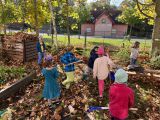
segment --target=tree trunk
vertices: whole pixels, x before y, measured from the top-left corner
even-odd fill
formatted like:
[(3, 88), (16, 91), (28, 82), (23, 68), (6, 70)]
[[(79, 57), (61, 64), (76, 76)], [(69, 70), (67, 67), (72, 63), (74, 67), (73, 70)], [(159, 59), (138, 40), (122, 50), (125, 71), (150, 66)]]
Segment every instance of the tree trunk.
[(79, 21), (79, 32), (78, 39), (80, 39), (81, 31), (81, 23)]
[(155, 20), (155, 22), (152, 35), (152, 51), (151, 49), (152, 57), (154, 57), (160, 55), (160, 0), (156, 0), (155, 3), (155, 10), (156, 14), (154, 22)]
[(22, 22), (23, 26), (22, 27), (22, 31), (24, 31), (25, 18), (26, 10), (26, 0), (23, 0), (22, 7), (21, 5), (23, 13), (21, 14), (23, 14), (22, 17)]
[(7, 27), (4, 23), (3, 31), (4, 29), (4, 33), (6, 36), (7, 30), (6, 32)]
[(129, 34), (127, 37), (127, 39), (130, 43), (131, 38), (133, 25), (130, 25)]
[[(2, 8), (2, 14), (4, 12), (4, 8), (2, 0), (0, 0), (1, 10)], [(3, 24), (3, 29), (5, 35), (6, 33), (6, 28), (7, 28), (5, 24)]]
[(67, 29), (68, 41), (68, 45), (70, 45), (70, 28), (69, 17), (69, 13), (68, 6), (69, 8), (68, 0), (66, 0), (67, 4), (67, 23), (66, 21), (67, 25)]
[[(54, 28), (50, 28), (54, 31), (55, 38), (55, 42), (54, 40), (51, 41), (53, 41), (52, 46), (54, 42), (54, 44), (56, 47), (57, 49), (57, 33), (55, 21), (55, 16), (53, 12), (53, 8), (51, 2), (51, 0), (49, 0), (49, 6), (51, 14), (52, 27)], [(52, 36), (52, 40), (53, 38)], [(53, 33), (52, 32), (52, 34), (53, 34)]]
[(38, 24), (38, 20), (37, 7), (37, 0), (34, 0), (34, 14), (35, 24), (34, 28), (35, 26), (36, 35), (39, 36), (39, 29)]
[(129, 36), (131, 36), (132, 32), (132, 30), (133, 26), (131, 24), (130, 27)]

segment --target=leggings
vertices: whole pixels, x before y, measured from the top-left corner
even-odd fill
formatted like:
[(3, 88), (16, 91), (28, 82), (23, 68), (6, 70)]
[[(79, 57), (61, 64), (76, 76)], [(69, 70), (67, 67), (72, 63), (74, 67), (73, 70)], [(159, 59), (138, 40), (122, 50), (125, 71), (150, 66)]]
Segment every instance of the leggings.
[(103, 97), (104, 85), (104, 80), (98, 80), (99, 95), (101, 97)]
[(66, 89), (69, 89), (71, 83), (74, 82), (74, 71), (72, 72), (66, 72), (67, 77), (68, 78), (61, 83), (66, 86)]

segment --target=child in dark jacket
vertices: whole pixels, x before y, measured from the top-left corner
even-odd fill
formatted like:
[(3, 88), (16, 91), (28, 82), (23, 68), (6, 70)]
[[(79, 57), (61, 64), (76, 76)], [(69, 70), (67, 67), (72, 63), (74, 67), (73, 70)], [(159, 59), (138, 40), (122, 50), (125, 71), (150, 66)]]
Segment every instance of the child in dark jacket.
[(43, 39), (40, 35), (39, 40), (36, 45), (36, 49), (38, 53), (38, 64), (42, 70), (42, 61), (45, 55), (46, 49), (46, 47), (43, 41)]
[(115, 74), (115, 80), (114, 84), (111, 85), (109, 91), (109, 105), (111, 117), (111, 120), (126, 120), (128, 116), (128, 112), (129, 108), (131, 108), (134, 104), (134, 93), (132, 89), (127, 86), (128, 74), (122, 69), (118, 69)]
[(88, 73), (92, 72), (93, 68), (94, 62), (98, 57), (97, 50), (98, 50), (98, 46), (96, 46), (91, 50), (89, 59), (88, 64), (88, 71), (87, 69)]

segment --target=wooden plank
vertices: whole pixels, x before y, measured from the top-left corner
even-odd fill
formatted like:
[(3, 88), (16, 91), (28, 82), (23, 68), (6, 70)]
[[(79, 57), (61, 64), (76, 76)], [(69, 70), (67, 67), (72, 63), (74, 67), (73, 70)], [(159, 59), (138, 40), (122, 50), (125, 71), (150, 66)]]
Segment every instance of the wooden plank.
[(12, 51), (16, 52), (19, 51), (19, 52), (24, 50), (22, 49), (11, 49), (13, 48), (6, 49), (6, 48), (2, 50), (7, 51)]
[(36, 48), (36, 45), (29, 45), (31, 46), (26, 46), (26, 49), (32, 48)]
[(138, 74), (142, 76), (146, 76), (151, 77), (160, 78), (160, 75), (154, 74), (152, 75), (148, 73), (149, 74), (139, 73), (129, 71), (125, 71), (130, 75), (137, 75)]
[(35, 44), (36, 46), (37, 42), (38, 41), (29, 41), (31, 42), (26, 42), (25, 44), (26, 46)]
[(23, 56), (15, 55), (7, 55), (10, 57), (15, 60), (23, 60)]
[(27, 62), (32, 60), (36, 60), (38, 58), (26, 58), (26, 60)]
[(16, 52), (9, 51), (5, 52), (6, 54), (7, 55), (23, 55), (23, 52), (17, 52), (19, 51)]
[(32, 51), (37, 52), (36, 49), (37, 48), (28, 48), (30, 49), (26, 49), (26, 53)]
[(34, 54), (30, 54), (32, 55), (28, 55), (27, 54), (26, 59), (29, 58), (36, 58), (38, 56)]
[(27, 54), (37, 53), (37, 51), (33, 49), (28, 49), (24, 52)]
[(23, 51), (15, 51), (7, 50), (9, 51), (5, 51), (5, 53), (12, 54), (23, 54)]
[(33, 80), (36, 76), (36, 72), (34, 71), (26, 77), (21, 80), (19, 80), (15, 83), (13, 84), (9, 87), (0, 91), (0, 100), (6, 99), (11, 96), (12, 96), (19, 91), (20, 88), (24, 88), (23, 89), (33, 81)]
[(39, 56), (36, 54), (29, 54), (25, 56), (27, 57), (25, 58), (32, 57), (34, 58), (37, 57)]

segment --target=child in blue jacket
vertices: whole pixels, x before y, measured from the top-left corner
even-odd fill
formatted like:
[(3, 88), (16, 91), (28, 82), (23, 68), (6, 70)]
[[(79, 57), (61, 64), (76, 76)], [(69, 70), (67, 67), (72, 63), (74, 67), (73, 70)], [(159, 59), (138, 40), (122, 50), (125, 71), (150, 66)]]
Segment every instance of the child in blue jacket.
[(69, 89), (71, 83), (74, 82), (74, 73), (75, 69), (74, 62), (76, 62), (80, 60), (78, 59), (77, 59), (71, 51), (72, 51), (73, 47), (68, 47), (65, 49), (65, 53), (60, 57), (61, 64), (62, 63), (65, 65), (64, 70), (66, 74), (67, 78), (67, 79), (62, 82), (63, 85), (65, 85), (66, 89)]

